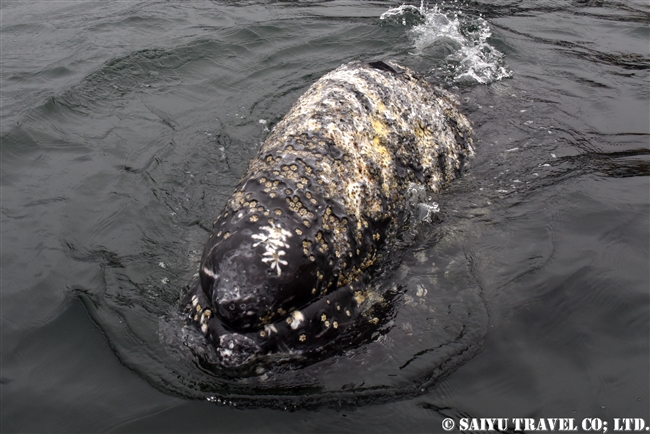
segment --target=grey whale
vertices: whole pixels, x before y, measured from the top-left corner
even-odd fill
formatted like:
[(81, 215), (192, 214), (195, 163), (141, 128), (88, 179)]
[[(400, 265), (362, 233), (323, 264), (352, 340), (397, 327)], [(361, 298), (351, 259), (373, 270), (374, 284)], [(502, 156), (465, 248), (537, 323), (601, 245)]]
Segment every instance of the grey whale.
[(381, 294), (373, 292), (368, 282), (374, 269), (386, 259), (381, 250), (401, 231), (407, 209), (408, 190), (414, 183), (434, 193), (459, 175), (467, 158), (473, 154), (470, 122), (459, 111), (454, 96), (428, 83), (416, 73), (393, 62), (349, 63), (325, 75), (308, 89), (269, 134), (216, 221), (203, 253), (197, 278), (181, 303), (187, 323), (199, 329), (215, 350), (222, 368), (238, 368), (270, 355), (291, 356), (317, 355), (332, 342), (354, 333), (359, 325), (372, 327), (380, 323), (376, 307), (388, 303)]

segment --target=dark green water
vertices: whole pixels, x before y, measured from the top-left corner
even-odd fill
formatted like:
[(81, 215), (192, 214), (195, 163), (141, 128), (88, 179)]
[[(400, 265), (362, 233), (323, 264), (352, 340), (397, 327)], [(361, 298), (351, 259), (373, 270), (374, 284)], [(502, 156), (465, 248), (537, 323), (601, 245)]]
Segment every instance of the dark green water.
[[(645, 1), (529, 1), (429, 3), (426, 20), (414, 12), (383, 15), (399, 4), (387, 2), (1, 2), (1, 9), (1, 371), (1, 432), (439, 432), (444, 417), (539, 417), (600, 418), (612, 425), (613, 418), (643, 418), (650, 425), (650, 85), (650, 8)], [(278, 372), (256, 385), (216, 377), (202, 368), (183, 345), (188, 341), (172, 318), (179, 298), (194, 274), (211, 225), (268, 131), (317, 78), (347, 61), (391, 59), (414, 68), (457, 95), (475, 130), (476, 153), (466, 174), (433, 199), (439, 211), (422, 228), (397, 271), (383, 284), (406, 287), (385, 337), (299, 372)]]

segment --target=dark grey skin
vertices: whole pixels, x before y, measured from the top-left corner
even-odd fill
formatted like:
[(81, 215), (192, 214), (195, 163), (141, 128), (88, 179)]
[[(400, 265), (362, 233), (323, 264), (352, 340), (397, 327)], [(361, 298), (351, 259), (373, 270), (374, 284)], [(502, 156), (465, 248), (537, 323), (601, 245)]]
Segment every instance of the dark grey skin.
[(379, 322), (375, 307), (387, 301), (372, 292), (368, 283), (373, 270), (385, 260), (384, 247), (402, 228), (407, 210), (407, 191), (414, 183), (434, 192), (459, 175), (466, 158), (472, 154), (471, 127), (463, 115), (459, 113), (451, 95), (431, 85), (411, 71), (393, 63), (378, 62), (365, 64), (355, 62), (341, 67), (323, 77), (306, 92), (272, 131), (215, 223), (201, 260), (198, 280), (191, 288), (184, 302), (189, 322), (195, 324), (216, 348), (220, 364), (225, 368), (244, 366), (269, 355), (307, 356), (319, 353), (333, 342)]

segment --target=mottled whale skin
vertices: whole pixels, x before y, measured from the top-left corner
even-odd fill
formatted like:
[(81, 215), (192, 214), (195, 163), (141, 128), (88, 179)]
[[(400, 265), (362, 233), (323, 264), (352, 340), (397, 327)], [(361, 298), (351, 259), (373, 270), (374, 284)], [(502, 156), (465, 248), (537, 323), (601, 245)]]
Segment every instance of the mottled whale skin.
[(369, 291), (369, 274), (382, 260), (382, 247), (401, 230), (406, 215), (408, 190), (414, 183), (434, 192), (459, 175), (466, 158), (473, 153), (470, 123), (458, 110), (453, 96), (429, 83), (410, 70), (391, 62), (353, 63), (342, 66), (324, 76), (309, 88), (270, 133), (216, 221), (200, 261), (199, 278), (192, 286), (183, 304), (189, 323), (195, 325), (215, 348), (221, 367), (240, 367), (267, 355), (301, 355), (318, 352), (356, 323), (379, 323), (369, 306), (382, 302), (381, 297)]

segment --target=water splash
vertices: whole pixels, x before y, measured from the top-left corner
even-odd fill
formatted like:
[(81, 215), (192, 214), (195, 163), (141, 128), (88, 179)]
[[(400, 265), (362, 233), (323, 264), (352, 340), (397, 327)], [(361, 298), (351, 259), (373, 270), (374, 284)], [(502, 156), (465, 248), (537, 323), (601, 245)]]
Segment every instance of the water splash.
[(460, 11), (442, 11), (439, 5), (429, 8), (422, 2), (419, 7), (411, 5), (403, 5), (390, 9), (381, 15), (380, 19), (384, 25), (409, 27), (409, 37), (413, 40), (414, 50), (411, 54), (423, 58), (430, 58), (435, 65), (430, 72), (441, 79), (457, 83), (474, 83), (487, 84), (512, 76), (512, 72), (505, 66), (504, 55), (487, 42), (492, 34), (489, 24), (481, 17), (469, 16)]
[(382, 14), (379, 19), (386, 25), (395, 25), (410, 26), (423, 23), (425, 20), (424, 6), (423, 2), (419, 8), (413, 5), (402, 5), (398, 7), (392, 8)]

